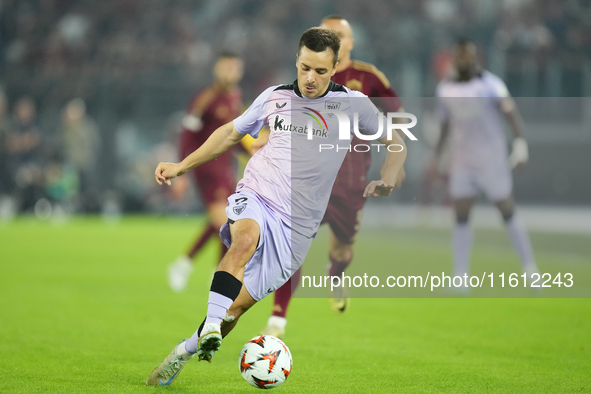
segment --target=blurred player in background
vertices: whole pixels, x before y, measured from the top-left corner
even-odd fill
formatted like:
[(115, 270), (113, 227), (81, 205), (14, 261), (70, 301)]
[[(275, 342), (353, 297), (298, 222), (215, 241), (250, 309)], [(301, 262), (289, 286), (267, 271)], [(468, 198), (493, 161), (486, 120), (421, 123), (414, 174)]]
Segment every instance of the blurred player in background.
[(6, 168), (8, 164), (6, 159), (7, 155), (6, 139), (11, 129), (9, 112), (8, 109), (8, 100), (3, 90), (0, 88), (0, 219), (9, 215), (5, 215), (12, 205), (12, 201), (9, 202), (8, 192), (10, 184), (10, 177)]
[[(243, 75), (243, 60), (235, 54), (229, 52), (225, 52), (219, 55), (213, 69), (214, 82), (198, 94), (191, 102), (186, 115), (183, 119), (183, 130), (180, 138), (179, 157), (184, 158), (201, 146), (217, 128), (233, 120), (240, 114), (242, 107), (241, 93), (238, 85)], [(207, 210), (208, 224), (187, 253), (181, 256), (171, 264), (168, 271), (170, 288), (175, 291), (180, 292), (185, 288), (193, 267), (193, 258), (203, 247), (211, 236), (215, 236), (220, 245), (222, 257), (227, 249), (217, 236), (220, 228), (227, 220), (225, 209), (227, 205), (227, 197), (234, 192), (237, 178), (232, 150), (228, 150), (214, 160), (196, 168), (191, 172)]]
[(47, 150), (47, 140), (38, 125), (36, 104), (31, 97), (23, 97), (16, 102), (14, 110), (14, 119), (4, 138), (4, 146), (5, 164), (8, 177), (8, 190), (15, 212), (26, 211), (34, 207), (35, 203), (44, 197), (44, 154)]
[[(515, 204), (512, 192), (512, 168), (521, 168), (528, 162), (528, 148), (524, 135), (522, 121), (515, 103), (502, 80), (495, 75), (485, 70), (481, 70), (477, 61), (477, 49), (475, 44), (468, 40), (460, 40), (454, 48), (455, 75), (440, 82), (437, 89), (438, 105), (438, 113), (441, 123), (440, 137), (436, 149), (431, 171), (435, 171), (446, 141), (450, 137), (450, 175), (449, 184), (450, 194), (453, 200), (457, 221), (453, 237), (453, 252), (454, 274), (462, 276), (469, 273), (469, 265), (473, 234), (468, 222), (469, 214), (479, 192), (483, 192), (486, 196), (499, 210), (505, 222), (509, 236), (520, 258), (523, 271), (529, 275), (538, 271), (527, 231), (515, 215)], [(508, 155), (501, 113), (508, 120), (513, 136), (513, 151)]]
[[(350, 151), (346, 156), (335, 181), (327, 209), (322, 223), (328, 223), (330, 227), (329, 276), (340, 276), (352, 261), (354, 238), (359, 229), (362, 210), (366, 200), (363, 195), (371, 162), (371, 152), (362, 152)], [(371, 64), (351, 59), (351, 52), (354, 46), (353, 31), (348, 21), (341, 16), (331, 15), (322, 20), (320, 27), (336, 31), (341, 40), (338, 63), (335, 75), (330, 79), (334, 82), (361, 92), (369, 97), (382, 97), (389, 98), (380, 103), (381, 109), (386, 112), (403, 111), (401, 103), (384, 74)], [(287, 324), (286, 313), (293, 292), (297, 287), (301, 277), (301, 268), (290, 279), (287, 283), (275, 292), (273, 311), (262, 333), (282, 338)], [(349, 302), (345, 287), (338, 287), (332, 295), (330, 301), (332, 309), (339, 313), (344, 312)], [(364, 143), (358, 137), (354, 136), (351, 145)], [(405, 177), (401, 174), (397, 182), (401, 182)]]

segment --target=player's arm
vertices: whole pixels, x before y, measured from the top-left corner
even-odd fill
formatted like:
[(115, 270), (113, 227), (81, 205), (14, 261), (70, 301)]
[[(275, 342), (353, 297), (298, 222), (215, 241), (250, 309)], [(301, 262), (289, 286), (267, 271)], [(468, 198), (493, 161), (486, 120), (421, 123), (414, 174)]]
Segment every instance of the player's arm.
[(439, 162), (448, 139), (449, 133), (450, 128), (449, 119), (443, 119), (440, 124), (440, 132), (438, 140), (435, 149), (434, 155), (436, 162)]
[[(378, 103), (384, 112), (397, 112), (402, 113), (406, 112), (397, 94), (391, 86), (390, 82), (385, 75), (376, 69), (377, 73), (373, 74), (375, 81), (373, 85), (374, 89), (372, 96), (378, 99)], [(404, 168), (401, 168), (396, 181), (395, 187), (399, 188), (406, 177)], [(408, 118), (393, 118), (393, 123), (403, 124), (408, 122)], [(383, 161), (380, 171), (380, 176), (383, 176), (386, 165), (386, 160)], [(406, 138), (406, 134), (397, 128), (396, 131), (403, 140)]]
[(171, 186), (170, 179), (182, 175), (188, 171), (217, 157), (239, 142), (243, 138), (244, 134), (239, 133), (234, 126), (234, 122), (230, 122), (215, 130), (205, 142), (205, 143), (179, 163), (159, 163), (156, 169), (155, 174), (156, 181), (161, 185), (164, 182)]
[[(401, 168), (396, 181), (395, 188), (400, 188), (402, 184), (406, 177), (404, 168)], [(408, 118), (393, 118), (393, 122), (397, 124), (403, 124), (408, 123)], [(406, 137), (406, 135), (401, 129), (395, 129), (396, 132), (403, 141)], [(383, 177), (386, 166), (386, 160), (384, 160), (381, 166), (380, 171), (380, 176)], [(395, 112), (399, 112), (401, 113), (406, 112), (401, 105), (396, 107)]]
[[(377, 101), (378, 107), (382, 109), (385, 112), (396, 112), (401, 113), (406, 112), (398, 95), (391, 86), (389, 81), (383, 73), (376, 69), (373, 74), (373, 87), (371, 97)], [(393, 118), (394, 122), (400, 124), (407, 123), (408, 119), (406, 118)], [(398, 130), (397, 131), (404, 140), (405, 135), (402, 131)]]
[(439, 136), (427, 170), (428, 176), (433, 177), (438, 177), (438, 172), (439, 164), (446, 145), (449, 138), (450, 130), (451, 115), (446, 105), (450, 99), (443, 94), (444, 84), (443, 81), (437, 86), (435, 106), (435, 115), (439, 122)]
[(190, 109), (187, 114), (183, 117), (182, 122), (182, 126), (186, 129), (194, 132), (198, 132), (202, 130), (203, 126), (202, 116), (207, 109), (210, 105), (215, 97), (216, 91), (213, 87), (209, 87), (198, 95), (193, 101)]
[(527, 141), (525, 140), (523, 121), (513, 98), (509, 95), (501, 98), (500, 105), (500, 109), (507, 119), (513, 136), (512, 150), (509, 159), (512, 168), (521, 169), (527, 162), (529, 157)]
[(170, 179), (179, 176), (192, 169), (217, 157), (239, 142), (247, 133), (255, 138), (264, 124), (264, 108), (268, 97), (274, 89), (274, 87), (270, 87), (258, 96), (251, 106), (239, 117), (215, 130), (205, 142), (195, 151), (188, 156), (180, 163), (159, 163), (155, 172), (156, 181), (160, 184), (164, 182), (170, 185)]
[(407, 152), (406, 146), (403, 139), (396, 133), (392, 133), (392, 138), (390, 141), (386, 136), (378, 141), (382, 144), (387, 147), (387, 155), (381, 173), (382, 179), (378, 181), (371, 181), (366, 188), (364, 192), (364, 197), (374, 197), (389, 196), (397, 184), (400, 177), (404, 177), (403, 166), (406, 158)]
[(450, 123), (449, 118), (445, 118), (440, 121), (440, 130), (439, 137), (436, 144), (433, 156), (428, 164), (427, 171), (428, 177), (435, 178), (439, 177), (439, 168), (441, 160), (450, 132)]

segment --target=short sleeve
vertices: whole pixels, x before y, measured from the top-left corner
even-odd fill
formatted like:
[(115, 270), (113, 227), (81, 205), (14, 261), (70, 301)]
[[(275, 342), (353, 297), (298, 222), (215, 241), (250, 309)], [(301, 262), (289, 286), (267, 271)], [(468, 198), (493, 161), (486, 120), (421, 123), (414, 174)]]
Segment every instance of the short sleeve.
[[(361, 93), (352, 91), (351, 98), (353, 102), (352, 106), (354, 113), (358, 113), (358, 117), (359, 133), (366, 135), (376, 136), (374, 139), (380, 139), (387, 135), (386, 126), (386, 118), (372, 102), (367, 96)], [(380, 129), (380, 121), (381, 123), (381, 133), (377, 137), (376, 135)]]
[(234, 126), (239, 133), (251, 135), (252, 137), (257, 138), (259, 132), (265, 124), (266, 121), (265, 116), (265, 107), (269, 97), (276, 87), (274, 86), (267, 89), (257, 97), (253, 103), (249, 106), (245, 112), (233, 121)]
[(445, 105), (444, 100), (445, 100), (444, 96), (442, 92), (443, 87), (441, 82), (437, 87), (436, 96), (435, 108), (435, 112), (437, 119), (441, 122), (445, 122), (449, 120), (450, 116), (449, 112)]
[(486, 70), (485, 76), (487, 83), (491, 90), (492, 97), (499, 98), (505, 98), (510, 96), (508, 89), (506, 85), (502, 80), (502, 79), (495, 75), (487, 71)]
[(383, 78), (379, 78), (376, 74), (372, 74), (373, 80), (373, 88), (371, 93), (372, 97), (380, 98), (379, 102), (379, 106), (383, 108), (385, 112), (396, 112), (402, 107), (402, 103), (398, 96), (391, 86), (389, 82), (384, 75), (380, 73)]

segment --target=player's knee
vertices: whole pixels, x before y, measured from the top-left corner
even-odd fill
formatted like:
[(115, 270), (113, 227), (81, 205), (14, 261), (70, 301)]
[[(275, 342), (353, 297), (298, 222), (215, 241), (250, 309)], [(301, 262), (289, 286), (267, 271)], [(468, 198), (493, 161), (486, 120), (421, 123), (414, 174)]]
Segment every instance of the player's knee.
[(503, 210), (502, 209), (500, 210), (503, 220), (506, 222), (510, 221), (514, 214), (514, 210), (513, 209)]
[(469, 218), (469, 213), (467, 212), (456, 212), (456, 222), (459, 224), (464, 224), (468, 222)]
[(471, 209), (474, 202), (474, 198), (462, 198), (454, 200), (454, 208), (456, 219), (457, 224), (464, 224), (468, 222)]
[(230, 249), (235, 253), (242, 254), (253, 254), (257, 246), (259, 236), (249, 232), (245, 232), (233, 237)]
[(510, 197), (505, 200), (495, 203), (495, 204), (499, 210), (505, 222), (509, 221), (513, 216), (515, 207), (512, 197)]
[(353, 253), (351, 245), (343, 245), (336, 247), (332, 248), (330, 252), (330, 256), (335, 260), (339, 262), (347, 262), (352, 260)]

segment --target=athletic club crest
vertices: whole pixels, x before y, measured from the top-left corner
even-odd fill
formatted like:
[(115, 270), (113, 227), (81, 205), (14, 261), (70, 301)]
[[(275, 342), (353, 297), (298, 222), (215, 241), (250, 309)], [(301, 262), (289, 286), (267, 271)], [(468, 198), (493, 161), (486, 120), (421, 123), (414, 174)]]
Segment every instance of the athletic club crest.
[(233, 210), (236, 215), (240, 215), (246, 209), (246, 205), (240, 205), (242, 206), (237, 206), (233, 207)]
[(325, 103), (325, 108), (329, 110), (339, 110), (340, 108), (341, 103), (339, 102), (332, 102), (328, 101), (326, 102)]

